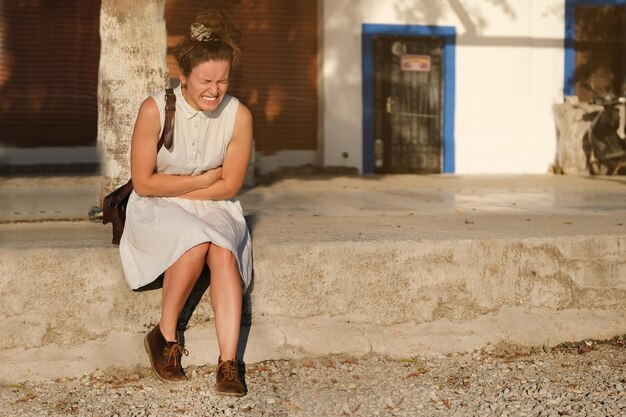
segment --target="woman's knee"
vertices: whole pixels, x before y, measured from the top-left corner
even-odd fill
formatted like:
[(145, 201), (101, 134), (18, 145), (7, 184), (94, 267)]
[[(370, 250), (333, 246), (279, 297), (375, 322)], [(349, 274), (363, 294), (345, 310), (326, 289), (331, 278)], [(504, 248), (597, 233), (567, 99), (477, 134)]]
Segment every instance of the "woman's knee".
[(207, 243), (203, 243), (195, 246), (191, 248), (185, 252), (184, 256), (189, 259), (202, 259), (206, 258), (210, 243), (209, 245), (208, 241)]
[(236, 266), (236, 259), (232, 251), (228, 249), (217, 246), (213, 244), (208, 248), (207, 264), (212, 268), (231, 267)]

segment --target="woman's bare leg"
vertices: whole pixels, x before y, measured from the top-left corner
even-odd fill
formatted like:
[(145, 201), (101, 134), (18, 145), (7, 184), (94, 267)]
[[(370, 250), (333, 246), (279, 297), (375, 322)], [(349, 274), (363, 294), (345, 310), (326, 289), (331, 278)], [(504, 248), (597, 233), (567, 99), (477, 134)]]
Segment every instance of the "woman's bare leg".
[(220, 355), (223, 361), (235, 359), (239, 339), (242, 308), (242, 288), (241, 279), (236, 258), (230, 250), (211, 244), (208, 251), (207, 262), (211, 272), (210, 297), (215, 318), (215, 323)]
[(160, 324), (160, 328), (163, 335), (167, 341), (176, 341), (176, 326), (178, 318), (189, 295), (201, 273), (205, 263), (209, 247), (209, 243), (204, 243), (193, 247), (187, 251), (171, 266), (166, 271), (164, 276), (162, 294), (162, 308)]

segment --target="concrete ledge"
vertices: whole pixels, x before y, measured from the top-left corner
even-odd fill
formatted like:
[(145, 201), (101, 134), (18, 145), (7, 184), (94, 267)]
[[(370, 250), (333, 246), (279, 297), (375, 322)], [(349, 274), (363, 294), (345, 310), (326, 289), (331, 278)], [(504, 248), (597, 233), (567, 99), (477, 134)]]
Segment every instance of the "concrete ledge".
[[(626, 331), (626, 236), (603, 235), (509, 239), (463, 239), (312, 242), (308, 241), (270, 242), (258, 236), (254, 244), (255, 279), (246, 310), (251, 326), (243, 331), (247, 338), (244, 360), (248, 361), (339, 353), (360, 354), (373, 352), (396, 356), (468, 351), (503, 341), (525, 345), (549, 345), (586, 338), (606, 338)], [(109, 228), (86, 222), (2, 226), (20, 230), (26, 243), (28, 233), (63, 234), (65, 244), (22, 247), (18, 238), (0, 254), (0, 312), (4, 363), (12, 365), (0, 377), (28, 379), (76, 375), (100, 367), (145, 365), (141, 337), (158, 319), (161, 291), (131, 292), (124, 281), (117, 248), (102, 242), (108, 237)], [(186, 363), (199, 364), (213, 361), (217, 355), (209, 297), (205, 297), (195, 312), (186, 339), (193, 354)]]
[[(626, 329), (626, 311), (614, 311), (583, 309), (557, 311), (538, 308), (507, 308), (494, 315), (485, 315), (463, 322), (455, 322), (445, 319), (423, 324), (405, 323), (390, 326), (348, 323), (328, 317), (312, 317), (305, 319), (295, 319), (288, 317), (275, 317), (271, 319), (261, 319), (242, 329), (245, 346), (241, 346), (240, 355), (247, 364), (265, 360), (297, 358), (341, 353), (356, 355), (375, 353), (397, 358), (471, 351), (502, 342), (530, 346), (553, 346), (563, 341), (575, 341), (590, 338), (604, 339), (615, 335), (616, 331)], [(108, 336), (69, 345), (49, 344), (36, 348), (15, 348), (3, 350), (0, 358), (5, 365), (0, 370), (0, 383), (13, 383), (26, 380), (37, 381), (58, 378), (79, 376), (100, 369), (115, 367), (147, 367), (148, 363), (142, 348), (145, 332), (112, 332)], [(212, 321), (187, 330), (187, 347), (191, 354), (184, 359), (184, 366), (213, 364), (219, 354)]]
[[(287, 180), (249, 190), (241, 197), (252, 233), (255, 277), (244, 313), (241, 354), (246, 362), (336, 353), (359, 354), (372, 352), (396, 356), (468, 351), (499, 342), (538, 346), (589, 338), (602, 339), (626, 333), (626, 200), (623, 180), (544, 177), (519, 178), (393, 177)], [(142, 345), (143, 334), (159, 319), (160, 291), (130, 292), (123, 278), (117, 247), (110, 245), (110, 227), (85, 221), (39, 222), (53, 206), (61, 218), (76, 209), (74, 202), (86, 202), (97, 192), (94, 184), (67, 184), (65, 194), (58, 192), (63, 179), (27, 182), (12, 179), (3, 182), (0, 193), (9, 197), (0, 206), (4, 221), (0, 226), (0, 357), (4, 362), (0, 375), (2, 381), (71, 376), (110, 366), (147, 366)], [(217, 356), (209, 297), (204, 298), (194, 314), (185, 338), (191, 353), (185, 364), (213, 363)], [(40, 188), (55, 200), (41, 202)], [(26, 223), (12, 223), (16, 212), (25, 219)], [(42, 204), (43, 210), (32, 210), (32, 204)]]

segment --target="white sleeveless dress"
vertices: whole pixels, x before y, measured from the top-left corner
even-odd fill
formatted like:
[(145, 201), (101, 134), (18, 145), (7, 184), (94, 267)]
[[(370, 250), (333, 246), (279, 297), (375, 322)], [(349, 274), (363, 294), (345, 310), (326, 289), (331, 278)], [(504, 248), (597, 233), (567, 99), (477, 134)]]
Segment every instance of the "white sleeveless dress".
[[(133, 192), (129, 199), (124, 230), (119, 247), (124, 273), (129, 286), (134, 290), (153, 282), (186, 251), (194, 246), (206, 242), (231, 250), (237, 258), (240, 274), (246, 290), (249, 286), (252, 274), (250, 237), (239, 200), (235, 198), (226, 200), (193, 200), (174, 197), (142, 197)], [(157, 172), (167, 174), (196, 175), (222, 165), (228, 145), (231, 139), (239, 100), (227, 94), (216, 111), (196, 111), (185, 101), (178, 86), (174, 91), (176, 96), (176, 107), (173, 146), (171, 152), (163, 146), (157, 156)], [(165, 116), (165, 91), (151, 95), (159, 107), (162, 130)]]

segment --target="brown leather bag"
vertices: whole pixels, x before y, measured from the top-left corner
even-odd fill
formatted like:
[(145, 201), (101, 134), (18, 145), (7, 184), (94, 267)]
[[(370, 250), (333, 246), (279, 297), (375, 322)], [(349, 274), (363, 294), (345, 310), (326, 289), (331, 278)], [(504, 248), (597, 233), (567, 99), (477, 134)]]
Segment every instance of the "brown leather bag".
[[(112, 231), (113, 235), (112, 240), (113, 244), (119, 245), (123, 231), (126, 217), (126, 209), (129, 197), (133, 190), (132, 177), (128, 182), (113, 191), (103, 199), (103, 214), (102, 218), (103, 224), (112, 223)], [(176, 97), (172, 88), (166, 89), (166, 103), (164, 127), (161, 136), (157, 145), (157, 154), (163, 145), (170, 151), (173, 143), (174, 118), (176, 106)]]

